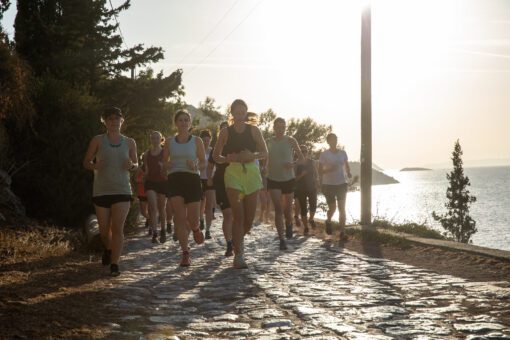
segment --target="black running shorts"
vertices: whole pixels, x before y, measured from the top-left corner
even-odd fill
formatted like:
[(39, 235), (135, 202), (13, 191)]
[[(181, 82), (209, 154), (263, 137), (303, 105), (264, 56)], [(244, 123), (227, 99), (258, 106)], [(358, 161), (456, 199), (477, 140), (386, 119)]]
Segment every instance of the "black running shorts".
[(167, 197), (169, 198), (178, 196), (184, 198), (184, 203), (186, 204), (196, 202), (200, 202), (202, 197), (202, 191), (200, 178), (198, 174), (196, 174), (185, 172), (175, 172), (168, 175), (168, 190)]
[(114, 204), (122, 202), (131, 202), (132, 198), (131, 195), (103, 195), (101, 196), (96, 196), (92, 198), (93, 204), (99, 207), (106, 208), (110, 209), (113, 204)]
[(275, 181), (268, 178), (267, 181), (267, 190), (281, 190), (282, 195), (283, 194), (289, 194), (294, 192), (295, 186), (295, 179), (293, 179), (286, 181)]

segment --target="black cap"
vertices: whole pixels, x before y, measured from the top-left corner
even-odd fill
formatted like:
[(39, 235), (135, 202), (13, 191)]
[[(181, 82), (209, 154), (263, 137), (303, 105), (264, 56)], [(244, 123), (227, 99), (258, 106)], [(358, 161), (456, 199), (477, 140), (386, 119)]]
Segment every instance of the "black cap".
[(101, 115), (103, 119), (105, 119), (112, 115), (116, 115), (120, 117), (123, 117), (121, 109), (117, 107), (113, 106), (106, 108)]

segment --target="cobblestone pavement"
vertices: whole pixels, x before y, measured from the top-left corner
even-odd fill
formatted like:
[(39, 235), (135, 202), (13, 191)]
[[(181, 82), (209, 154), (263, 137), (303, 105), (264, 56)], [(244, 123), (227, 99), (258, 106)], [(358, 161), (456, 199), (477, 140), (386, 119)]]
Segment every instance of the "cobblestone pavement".
[(122, 274), (110, 282), (118, 297), (110, 305), (117, 319), (111, 325), (111, 338), (158, 339), (232, 338), (283, 339), (307, 338), (314, 339), (432, 339), (457, 338), (480, 339), (510, 339), (510, 284), (506, 282), (473, 282), (392, 261), (370, 257), (335, 246), (330, 246), (320, 239), (299, 236), (289, 241), (289, 251), (279, 251), (275, 229), (262, 225), (254, 228), (245, 241), (245, 251), (249, 269), (237, 270), (232, 268), (232, 258), (224, 258), (224, 243), (220, 226), (213, 226), (213, 239), (200, 246), (192, 246), (192, 267), (179, 268), (180, 254), (177, 243), (170, 240), (163, 244), (152, 245), (148, 237), (140, 235), (129, 240), (121, 266)]

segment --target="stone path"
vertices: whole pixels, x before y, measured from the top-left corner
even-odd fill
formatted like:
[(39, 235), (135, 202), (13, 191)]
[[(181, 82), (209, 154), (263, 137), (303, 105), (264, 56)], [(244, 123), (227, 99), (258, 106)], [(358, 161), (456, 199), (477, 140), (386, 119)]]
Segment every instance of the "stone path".
[(262, 225), (254, 228), (245, 241), (246, 256), (250, 269), (238, 270), (232, 268), (232, 258), (224, 258), (224, 243), (219, 226), (213, 226), (213, 239), (200, 246), (192, 246), (192, 266), (188, 268), (177, 267), (180, 256), (177, 244), (170, 240), (163, 244), (152, 245), (148, 237), (142, 235), (129, 240), (121, 268), (123, 274), (111, 282), (116, 297), (110, 306), (113, 315), (118, 317), (111, 325), (113, 338), (150, 339), (241, 338), (248, 337), (260, 339), (294, 339), (299, 338), (322, 339), (440, 339), (449, 338), (488, 339), (510, 339), (510, 284), (506, 282), (479, 283), (437, 273), (396, 262), (366, 256), (334, 246), (312, 237), (297, 237), (289, 242), (289, 251), (279, 252), (274, 229)]

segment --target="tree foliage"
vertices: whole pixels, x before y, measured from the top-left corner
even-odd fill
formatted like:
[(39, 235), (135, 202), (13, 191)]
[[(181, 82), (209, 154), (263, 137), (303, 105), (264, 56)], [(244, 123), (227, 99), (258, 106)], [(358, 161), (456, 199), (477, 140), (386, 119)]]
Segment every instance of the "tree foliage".
[[(14, 50), (0, 44), (0, 84), (7, 84), (0, 94), (0, 123), (7, 132), (13, 163), (22, 168), (13, 178), (13, 188), (22, 199), (29, 215), (64, 225), (79, 225), (84, 214), (92, 210), (91, 200), (92, 174), (82, 169), (81, 162), (91, 137), (104, 131), (99, 118), (103, 107), (113, 105), (121, 107), (126, 116), (125, 134), (141, 141), (140, 148), (146, 146), (148, 130), (161, 130), (170, 129), (171, 119), (183, 93), (180, 69), (165, 78), (162, 73), (155, 75), (151, 69), (140, 72), (138, 79), (130, 79), (122, 74), (134, 67), (142, 67), (163, 58), (162, 48), (156, 47), (145, 48), (140, 44), (128, 49), (124, 44), (118, 30), (116, 15), (129, 8), (130, 2), (125, 0), (118, 8), (109, 8), (109, 0), (17, 0), (18, 10), (15, 22)], [(16, 128), (18, 114), (5, 115), (19, 104), (20, 109), (29, 109), (31, 104), (35, 112), (29, 129)], [(18, 70), (11, 65), (20, 64)]]
[[(311, 118), (297, 119), (294, 118), (287, 121), (287, 134), (294, 137), (300, 145), (306, 145), (311, 150), (313, 150), (317, 144), (325, 141), (326, 135), (332, 131), (332, 126), (328, 125), (320, 124)], [(273, 136), (273, 121), (277, 118), (277, 114), (271, 109), (269, 109), (259, 115), (259, 123), (258, 125), (263, 135), (266, 140)]]
[[(17, 55), (10, 41), (0, 25), (0, 164), (7, 164), (6, 166), (11, 166), (11, 162), (8, 157), (9, 149), (8, 133), (5, 126), (7, 120), (11, 121), (14, 128), (19, 129), (29, 128), (34, 115), (34, 111), (30, 96), (30, 87), (31, 79), (29, 70), (23, 61)], [(3, 13), (10, 7), (10, 1), (2, 1), (0, 4), (0, 24), (3, 17)]]
[(169, 134), (172, 127), (173, 117), (177, 107), (166, 100), (182, 95), (181, 79), (182, 71), (178, 70), (166, 77), (161, 72), (154, 77), (153, 70), (149, 69), (140, 73), (136, 79), (132, 79), (120, 76), (112, 79), (103, 81), (98, 84), (97, 96), (103, 103), (112, 103), (121, 108), (125, 115), (125, 122), (123, 128), (123, 133), (133, 138), (137, 141), (138, 151), (143, 152), (149, 145), (148, 136), (151, 131), (156, 130), (162, 132), (164, 136)]
[(458, 139), (457, 140), (452, 154), (453, 170), (446, 176), (449, 182), (449, 186), (446, 192), (447, 201), (445, 204), (447, 211), (445, 214), (439, 215), (433, 212), (433, 217), (437, 222), (438, 220), (449, 235), (450, 233), (457, 242), (468, 243), (472, 242), (471, 238), (473, 234), (477, 232), (476, 223), (469, 214), (470, 205), (476, 201), (476, 197), (470, 195), (468, 188), (470, 184), (469, 178), (464, 175), (463, 162), (461, 157), (463, 153)]
[(210, 118), (211, 122), (215, 124), (220, 122), (226, 119), (226, 117), (220, 113), (221, 106), (217, 105), (215, 99), (211, 97), (206, 97), (204, 101), (199, 103), (199, 108), (203, 113), (203, 114), (209, 118)]
[(288, 134), (292, 136), (297, 140), (300, 145), (306, 145), (310, 150), (314, 149), (316, 144), (320, 143), (325, 141), (325, 137), (332, 131), (332, 126), (330, 125), (319, 124), (311, 118), (306, 118), (302, 119), (292, 119), (287, 122), (287, 130)]
[(21, 169), (14, 178), (13, 189), (21, 198), (27, 209), (29, 216), (46, 220), (63, 225), (75, 225), (88, 213), (92, 212), (91, 199), (91, 174), (82, 168), (81, 162), (91, 136), (99, 132), (101, 128), (97, 113), (102, 106), (98, 99), (73, 88), (65, 81), (47, 77), (38, 80), (33, 97), (37, 113), (33, 123), (33, 130), (26, 129), (18, 130), (7, 125), (10, 133), (10, 146), (16, 162)]
[(273, 130), (273, 122), (277, 117), (276, 113), (270, 108), (268, 110), (259, 114), (258, 121), (258, 126), (265, 140), (267, 140), (272, 137), (273, 133), (272, 128)]
[(123, 2), (118, 8), (110, 9), (108, 0), (18, 0), (18, 11), (15, 21), (15, 41), (17, 51), (30, 65), (37, 76), (49, 73), (55, 78), (69, 81), (72, 85), (88, 88), (93, 91), (97, 82), (103, 78), (118, 75), (136, 66), (143, 66), (149, 63), (158, 61), (163, 58), (162, 48), (152, 47), (145, 49), (141, 43), (131, 48), (123, 48), (123, 40), (119, 33), (116, 17), (121, 11), (126, 10), (130, 7), (130, 0)]

